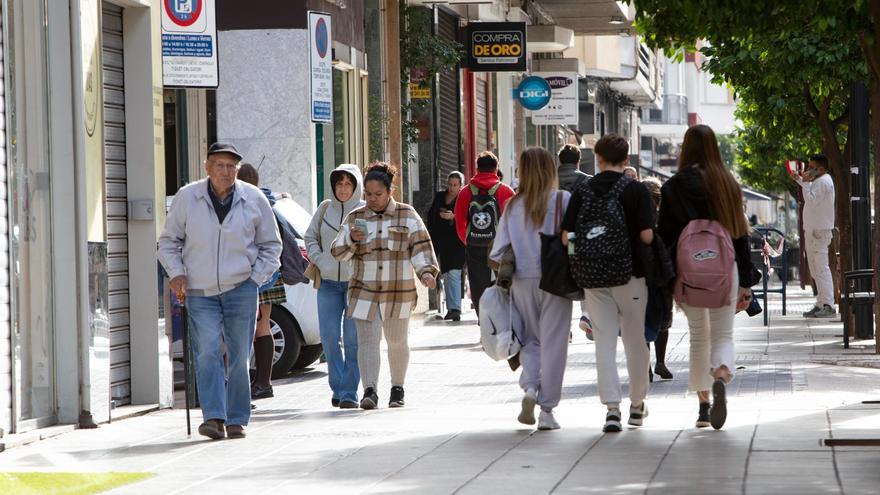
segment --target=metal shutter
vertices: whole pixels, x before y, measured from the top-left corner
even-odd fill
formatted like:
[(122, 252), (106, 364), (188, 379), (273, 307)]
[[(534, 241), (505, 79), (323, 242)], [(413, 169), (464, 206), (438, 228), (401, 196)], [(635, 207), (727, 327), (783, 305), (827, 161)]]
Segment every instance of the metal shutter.
[(480, 74), (475, 74), (475, 81), (476, 135), (477, 155), (489, 149), (488, 130), (489, 126), (488, 105), (488, 93), (487, 89), (488, 81)]
[[(445, 188), (446, 178), (450, 172), (460, 170), (461, 159), (460, 144), (460, 97), (459, 70), (456, 68), (439, 74), (439, 83), (437, 100), (438, 110), (438, 153), (439, 185), (441, 189)], [(443, 39), (455, 40), (458, 27), (458, 18), (443, 11), (439, 11), (438, 28), (438, 36)]]
[(5, 73), (4, 46), (5, 28), (2, 24), (2, 4), (0, 4), (0, 201), (3, 205), (2, 210), (5, 214), (0, 215), (0, 236), (3, 236), (4, 241), (0, 250), (0, 268), (7, 276), (3, 277), (4, 282), (0, 287), (3, 296), (0, 300), (0, 313), (6, 316), (0, 321), (0, 429), (8, 433), (12, 426), (12, 382), (11, 367), (12, 363), (9, 296), (10, 287), (8, 274), (9, 262), (8, 237), (8, 213), (5, 207), (7, 199), (6, 129), (5, 102), (5, 85), (3, 77)]
[(128, 249), (128, 237), (125, 130), (122, 13), (122, 9), (104, 2), (102, 20), (102, 56), (103, 70), (105, 182), (108, 253), (108, 274), (111, 354), (110, 369), (111, 398), (117, 406), (131, 403)]

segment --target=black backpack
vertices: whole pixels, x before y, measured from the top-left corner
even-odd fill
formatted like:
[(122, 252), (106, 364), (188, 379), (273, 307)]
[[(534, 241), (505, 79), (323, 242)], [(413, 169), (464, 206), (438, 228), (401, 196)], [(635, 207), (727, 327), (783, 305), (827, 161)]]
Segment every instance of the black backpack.
[(496, 229), (500, 215), (498, 202), (495, 193), (501, 185), (500, 181), (487, 191), (480, 191), (474, 184), (469, 184), (472, 195), (467, 214), (468, 222), (466, 230), (467, 246), (487, 247), (495, 237)]
[(614, 185), (609, 192), (600, 197), (593, 190), (587, 181), (582, 181), (577, 190), (577, 194), (581, 194), (583, 199), (578, 213), (574, 244), (574, 254), (570, 258), (570, 266), (573, 277), (578, 286), (586, 289), (615, 287), (628, 283), (632, 275), (632, 263), (631, 244), (624, 210), (618, 196), (633, 179), (623, 176)]
[(295, 285), (299, 283), (307, 283), (309, 280), (304, 273), (308, 265), (300, 249), (295, 228), (281, 215), (273, 208), (273, 212), (275, 216), (279, 231), (282, 243), (282, 251), (280, 259), (281, 265), (281, 278), (286, 285)]

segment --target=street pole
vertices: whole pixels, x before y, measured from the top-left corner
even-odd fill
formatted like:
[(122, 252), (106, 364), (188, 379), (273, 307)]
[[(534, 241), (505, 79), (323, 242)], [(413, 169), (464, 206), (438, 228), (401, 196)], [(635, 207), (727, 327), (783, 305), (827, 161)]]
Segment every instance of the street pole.
[[(851, 85), (850, 124), (851, 154), (852, 202), (853, 270), (871, 268), (871, 219), (869, 197), (869, 166), (870, 150), (869, 115), (869, 93), (863, 82), (853, 81)], [(871, 306), (861, 305), (855, 307), (855, 333), (858, 338), (869, 339), (873, 337), (873, 315)], [(871, 287), (856, 287), (860, 291), (870, 291)]]

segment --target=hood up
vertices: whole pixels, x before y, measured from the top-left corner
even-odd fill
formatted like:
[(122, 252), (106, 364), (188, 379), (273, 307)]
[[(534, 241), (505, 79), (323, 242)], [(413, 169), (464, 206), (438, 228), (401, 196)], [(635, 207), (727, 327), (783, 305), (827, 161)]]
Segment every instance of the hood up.
[[(332, 204), (343, 206), (345, 211), (349, 211), (361, 204), (363, 195), (362, 188), (363, 179), (360, 169), (357, 164), (341, 164), (330, 173), (331, 182), (331, 192), (330, 197)], [(354, 180), (355, 189), (352, 195), (344, 204), (336, 198), (335, 192), (332, 187), (334, 175), (345, 172), (349, 174)]]

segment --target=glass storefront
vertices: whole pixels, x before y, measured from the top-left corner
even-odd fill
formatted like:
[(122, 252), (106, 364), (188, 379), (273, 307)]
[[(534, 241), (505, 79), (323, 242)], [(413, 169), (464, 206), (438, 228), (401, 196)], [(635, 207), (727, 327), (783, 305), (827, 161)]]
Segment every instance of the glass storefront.
[(45, 0), (11, 0), (5, 3), (4, 21), (7, 146), (7, 164), (10, 266), (10, 290), (13, 366), (13, 412), (16, 432), (55, 423), (56, 407), (54, 329), (52, 296), (53, 276), (51, 223), (52, 213), (49, 165), (49, 121), (48, 102), (46, 5)]

